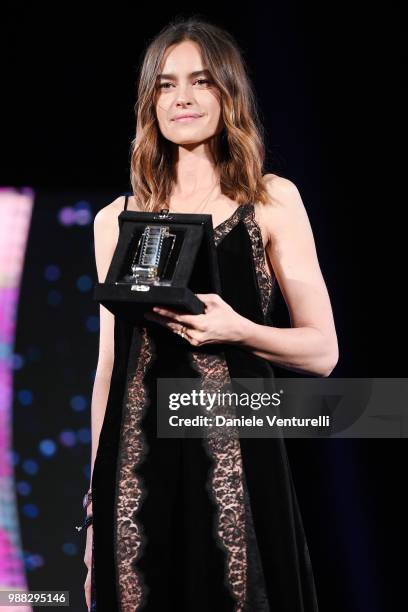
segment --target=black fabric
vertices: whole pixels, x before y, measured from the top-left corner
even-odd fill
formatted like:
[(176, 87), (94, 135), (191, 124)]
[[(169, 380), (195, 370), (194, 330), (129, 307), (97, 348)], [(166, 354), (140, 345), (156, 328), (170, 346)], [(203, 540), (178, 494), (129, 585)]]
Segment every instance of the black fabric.
[[(116, 488), (116, 479), (117, 459), (119, 444), (122, 409), (127, 389), (128, 370), (132, 371), (135, 367), (140, 347), (140, 337), (128, 323), (115, 317), (114, 338), (114, 362), (106, 410), (101, 432), (92, 476), (93, 514), (93, 582), (92, 587), (94, 595), (93, 600), (93, 609), (103, 610), (105, 609), (116, 610), (117, 598), (115, 575), (115, 565), (114, 516)], [(102, 608), (103, 604), (110, 608)], [(94, 563), (97, 557), (98, 563)], [(96, 592), (96, 583), (98, 587)]]
[[(215, 502), (207, 488), (210, 463), (201, 439), (168, 439), (156, 437), (156, 378), (191, 378), (199, 376), (190, 363), (187, 352), (191, 348), (179, 336), (155, 323), (144, 322), (151, 335), (155, 356), (143, 379), (150, 401), (142, 423), (147, 449), (146, 460), (137, 468), (137, 475), (142, 478), (145, 497), (136, 516), (144, 534), (143, 549), (137, 563), (137, 571), (143, 575), (147, 596), (139, 610), (176, 612), (234, 611), (234, 601), (225, 577), (225, 553), (217, 540), (213, 525)], [(249, 598), (245, 612), (318, 612), (318, 607), (310, 559), (284, 442), (281, 438), (268, 439), (240, 438), (244, 472), (251, 560)], [(120, 610), (118, 579), (116, 575), (115, 504), (118, 454), (120, 450), (120, 426), (128, 381), (136, 368), (140, 347), (139, 329), (115, 318), (115, 360), (110, 391), (92, 478), (94, 524), (92, 610), (116, 612)], [(265, 323), (249, 237), (245, 224), (241, 219), (217, 245), (223, 299), (242, 315), (260, 324)], [(231, 378), (266, 378), (266, 389), (273, 388), (274, 372), (272, 364), (235, 344), (194, 346), (194, 350), (223, 351)]]

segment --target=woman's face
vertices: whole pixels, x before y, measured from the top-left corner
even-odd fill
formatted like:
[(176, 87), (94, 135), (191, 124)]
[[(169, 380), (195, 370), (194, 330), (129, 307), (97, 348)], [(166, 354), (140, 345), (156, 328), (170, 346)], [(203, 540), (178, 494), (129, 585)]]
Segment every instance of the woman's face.
[[(156, 84), (157, 91), (156, 106), (156, 114), (160, 130), (165, 138), (178, 145), (199, 144), (222, 130), (223, 124), (221, 113), (219, 90), (212, 81), (209, 73), (205, 72), (205, 68), (202, 63), (199, 47), (192, 41), (184, 41), (167, 49), (161, 71)], [(175, 120), (177, 116), (190, 113), (199, 114), (198, 118)]]

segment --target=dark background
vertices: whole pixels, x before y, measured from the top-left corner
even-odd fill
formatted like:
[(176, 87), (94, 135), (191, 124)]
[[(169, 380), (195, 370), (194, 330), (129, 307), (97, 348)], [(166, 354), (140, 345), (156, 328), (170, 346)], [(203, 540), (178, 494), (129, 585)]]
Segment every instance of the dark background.
[[(332, 377), (402, 377), (406, 372), (404, 321), (405, 304), (402, 259), (405, 168), (402, 164), (402, 63), (401, 18), (395, 8), (346, 2), (319, 7), (305, 2), (287, 1), (232, 10), (229, 4), (199, 13), (229, 30), (237, 38), (250, 69), (267, 133), (268, 158), (264, 170), (286, 176), (298, 186), (313, 227), (319, 259), (332, 302), (341, 357)], [(43, 437), (63, 428), (90, 427), (90, 408), (78, 414), (68, 410), (69, 398), (79, 392), (90, 398), (97, 355), (97, 333), (90, 333), (78, 322), (98, 313), (90, 293), (75, 293), (75, 279), (83, 273), (95, 277), (92, 225), (67, 230), (56, 223), (56, 209), (82, 198), (89, 202), (94, 213), (129, 188), (129, 149), (135, 126), (133, 109), (138, 64), (148, 40), (176, 14), (191, 15), (180, 5), (170, 10), (141, 11), (139, 4), (43, 6), (9, 2), (3, 25), (3, 97), (0, 185), (34, 187), (36, 197), (20, 300), (16, 352), (24, 353), (33, 342), (42, 347), (42, 359), (15, 374), (15, 388), (34, 388), (37, 401), (28, 414), (15, 409), (14, 446), (25, 455)], [(403, 440), (288, 440), (288, 447), (312, 558), (322, 612), (371, 612), (397, 610), (398, 564), (397, 553), (403, 533), (400, 492)], [(90, 459), (90, 444), (82, 444), (60, 454), (45, 466), (32, 489), (41, 511), (35, 521), (21, 515), (24, 548), (42, 552), (46, 562), (42, 568), (28, 570), (29, 589), (69, 588), (73, 610), (84, 610), (83, 589), (85, 570), (81, 541), (71, 530), (82, 519), (81, 498), (87, 486), (86, 465)], [(50, 315), (42, 269), (56, 260), (66, 272), (58, 283), (65, 296), (61, 306)], [(69, 538), (78, 546), (74, 554), (64, 554), (61, 546)]]

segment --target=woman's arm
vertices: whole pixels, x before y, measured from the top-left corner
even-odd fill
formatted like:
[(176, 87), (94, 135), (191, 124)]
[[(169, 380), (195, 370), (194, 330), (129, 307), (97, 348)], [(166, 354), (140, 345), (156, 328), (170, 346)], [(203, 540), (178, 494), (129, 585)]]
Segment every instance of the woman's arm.
[(312, 229), (303, 203), (297, 187), (290, 180), (274, 175), (266, 175), (265, 182), (271, 197), (271, 202), (261, 208), (262, 223), (266, 228), (269, 236), (266, 251), (289, 310), (292, 328), (280, 328), (256, 324), (244, 317), (242, 321), (240, 344), (260, 356), (286, 368), (328, 377), (338, 361), (338, 343), (329, 295), (319, 266)]
[[(92, 482), (92, 475), (101, 431), (105, 414), (111, 379), (114, 357), (114, 315), (102, 305), (99, 306), (100, 316), (99, 351), (98, 360), (92, 395), (91, 410), (92, 449), (91, 454), (91, 475), (90, 482)], [(96, 268), (99, 282), (104, 282), (116, 246), (119, 233), (117, 217), (121, 210), (123, 195), (115, 201), (101, 209), (96, 215), (94, 221), (94, 239)], [(92, 512), (92, 504), (87, 509), (88, 513)]]

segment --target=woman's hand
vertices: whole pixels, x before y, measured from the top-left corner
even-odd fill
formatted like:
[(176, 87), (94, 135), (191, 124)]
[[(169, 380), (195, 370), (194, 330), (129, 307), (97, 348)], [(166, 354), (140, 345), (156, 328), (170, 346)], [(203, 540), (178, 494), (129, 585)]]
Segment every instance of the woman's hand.
[(195, 294), (205, 305), (205, 312), (201, 314), (186, 314), (168, 308), (154, 307), (153, 312), (149, 311), (145, 313), (145, 318), (158, 323), (181, 335), (194, 346), (199, 346), (210, 343), (240, 343), (243, 324), (246, 319), (239, 314), (217, 294), (209, 293), (207, 294)]
[(91, 605), (91, 589), (92, 567), (92, 551), (93, 529), (91, 524), (87, 529), (87, 533), (86, 546), (84, 557), (84, 562), (88, 570), (88, 571), (84, 585), (86, 604), (89, 612)]

